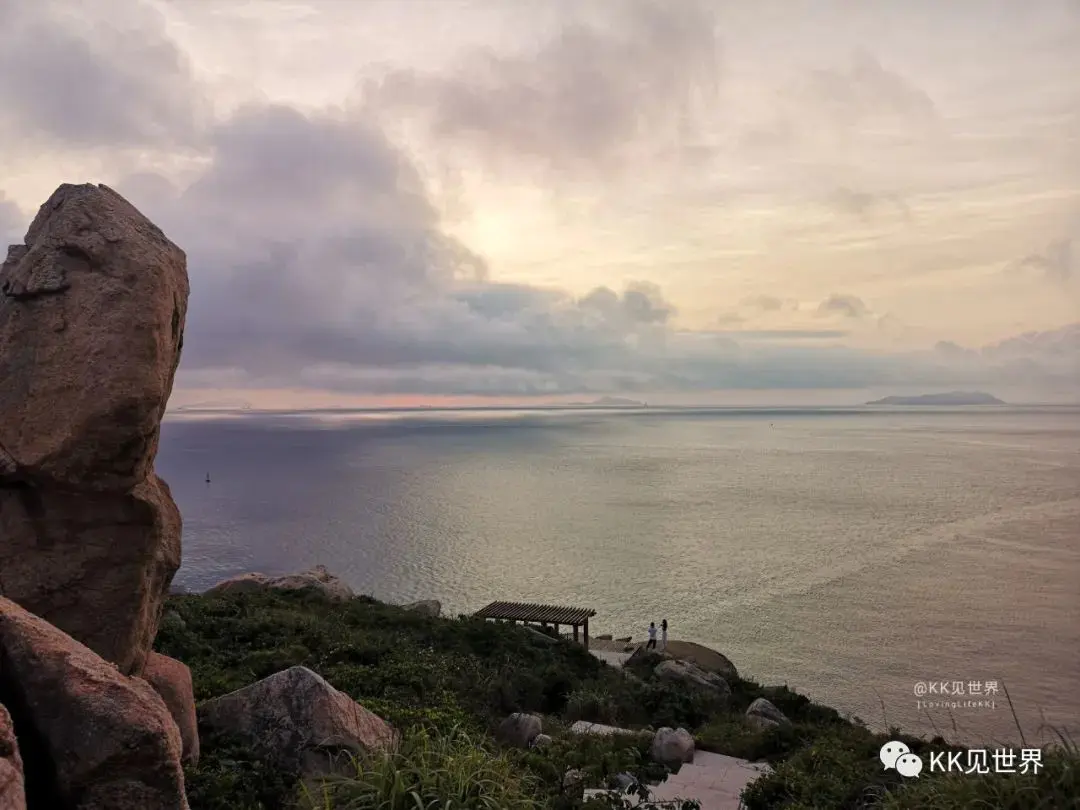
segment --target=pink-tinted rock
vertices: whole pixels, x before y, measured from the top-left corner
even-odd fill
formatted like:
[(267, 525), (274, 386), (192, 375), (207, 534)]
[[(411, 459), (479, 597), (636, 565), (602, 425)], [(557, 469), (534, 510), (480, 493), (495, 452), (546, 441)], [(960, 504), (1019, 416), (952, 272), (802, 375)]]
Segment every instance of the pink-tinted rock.
[(62, 629), (128, 674), (140, 671), (156, 632), (160, 601), (180, 561), (181, 517), (165, 483), (154, 476), (124, 493), (9, 487), (0, 487), (0, 567), (3, 595)]
[(23, 737), (35, 740), (34, 756), (23, 749), (29, 806), (61, 810), (188, 810), (184, 789), (180, 733), (161, 698), (145, 680), (125, 676), (85, 646), (7, 599), (0, 597), (0, 689)]
[(355, 754), (391, 749), (397, 745), (398, 735), (390, 725), (343, 693), (335, 689), (314, 671), (301, 666), (295, 666), (231, 693), (205, 702), (198, 707), (199, 718), (207, 727), (231, 734), (247, 741), (258, 754), (282, 768), (311, 777), (333, 770), (333, 755), (342, 751)]
[(261, 573), (254, 572), (237, 575), (218, 583), (206, 592), (211, 595), (233, 593), (242, 593), (266, 590), (293, 591), (305, 591), (317, 594), (330, 601), (347, 601), (355, 598), (354, 592), (339, 578), (332, 574), (322, 564), (305, 571), (273, 578)]
[(0, 704), (0, 810), (26, 810), (26, 805), (22, 762), (11, 718), (5, 707)]
[(124, 198), (102, 185), (60, 185), (38, 212), (21, 245), (12, 246), (0, 270), (0, 556), (3, 594), (54, 624), (130, 674), (140, 669), (155, 634), (160, 602), (180, 561), (180, 516), (166, 485), (152, 473), (161, 423), (181, 352), (189, 289), (184, 253)]
[(183, 761), (197, 765), (199, 757), (199, 742), (194, 694), (190, 669), (180, 661), (152, 651), (148, 656), (141, 677), (149, 683), (163, 700), (180, 732), (183, 750)]
[(61, 185), (41, 207), (21, 245), (12, 246), (0, 270), (0, 418), (0, 445), (18, 469), (37, 479), (92, 489), (127, 490), (149, 477), (159, 442), (159, 429), (179, 361), (189, 290), (185, 254), (123, 197), (103, 185)]

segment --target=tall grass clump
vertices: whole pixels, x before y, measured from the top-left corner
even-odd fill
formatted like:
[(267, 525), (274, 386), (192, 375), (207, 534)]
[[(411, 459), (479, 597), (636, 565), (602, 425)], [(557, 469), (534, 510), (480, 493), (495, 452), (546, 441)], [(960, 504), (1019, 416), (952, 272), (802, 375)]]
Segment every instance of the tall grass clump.
[(493, 752), (483, 739), (459, 729), (441, 733), (418, 726), (405, 734), (397, 751), (356, 759), (350, 774), (328, 778), (320, 786), (304, 788), (310, 807), (322, 810), (540, 810), (543, 806), (537, 798), (539, 789), (530, 775), (517, 769), (505, 756)]

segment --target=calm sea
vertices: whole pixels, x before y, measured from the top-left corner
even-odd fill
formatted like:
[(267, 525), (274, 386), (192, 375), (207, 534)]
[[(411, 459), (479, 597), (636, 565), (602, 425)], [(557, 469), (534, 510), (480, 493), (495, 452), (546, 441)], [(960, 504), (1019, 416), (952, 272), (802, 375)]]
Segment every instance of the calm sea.
[(1019, 737), (1003, 690), (1008, 689), (1029, 743), (1044, 724), (1080, 731), (1080, 409), (1059, 407), (976, 410), (789, 410), (499, 411), (171, 416), (164, 426), (157, 471), (170, 483), (184, 517), (184, 561), (176, 583), (197, 590), (239, 571), (285, 573), (322, 562), (360, 591), (391, 602), (437, 597), (451, 613), (472, 611), (495, 599), (562, 603), (596, 608), (593, 631), (643, 636), (650, 620), (668, 619), (673, 637), (699, 641), (724, 651), (746, 676), (791, 686), (876, 726), (898, 724), (913, 731), (1012, 741)]

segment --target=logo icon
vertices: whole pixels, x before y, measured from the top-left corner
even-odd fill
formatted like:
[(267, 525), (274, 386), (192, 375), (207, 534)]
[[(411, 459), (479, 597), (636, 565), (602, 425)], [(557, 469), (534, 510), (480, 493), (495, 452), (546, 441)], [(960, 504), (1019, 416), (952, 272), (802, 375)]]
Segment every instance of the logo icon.
[(903, 777), (918, 777), (923, 768), (922, 759), (917, 755), (912, 753), (907, 745), (899, 741), (890, 741), (883, 745), (879, 752), (879, 758), (884, 766), (885, 770), (894, 769)]

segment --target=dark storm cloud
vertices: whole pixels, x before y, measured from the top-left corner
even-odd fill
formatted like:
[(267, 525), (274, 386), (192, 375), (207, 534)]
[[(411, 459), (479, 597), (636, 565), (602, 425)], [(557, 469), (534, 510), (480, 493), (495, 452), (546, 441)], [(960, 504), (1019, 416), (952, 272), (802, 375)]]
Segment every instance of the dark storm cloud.
[(1065, 284), (1076, 278), (1080, 265), (1080, 259), (1076, 255), (1073, 239), (1060, 239), (1049, 244), (1044, 251), (1030, 254), (1010, 265), (1008, 269), (1029, 272), (1034, 272), (1048, 281), (1059, 284)]
[[(624, 143), (653, 136), (659, 121), (681, 128), (716, 87), (716, 42), (712, 20), (689, 3), (628, 5), (617, 35), (578, 24), (529, 59), (487, 58), (481, 66), (444, 80), (398, 73), (362, 106), (305, 113), (284, 105), (260, 104), (241, 109), (208, 127), (199, 117), (199, 90), (156, 16), (132, 1), (113, 6), (108, 21), (59, 15), (60, 3), (0, 2), (0, 126), (33, 148), (43, 137), (77, 147), (156, 147), (177, 142), (198, 152), (197, 176), (182, 186), (145, 171), (112, 184), (161, 226), (188, 254), (192, 293), (179, 386), (314, 387), (350, 393), (518, 395), (626, 391), (860, 387), (973, 377), (1050, 351), (1059, 344), (1034, 341), (974, 360), (895, 358), (833, 346), (790, 346), (675, 330), (674, 309), (658, 286), (641, 282), (574, 295), (563, 291), (492, 281), (484, 260), (446, 233), (414, 162), (386, 133), (385, 120), (407, 108), (425, 117), (447, 144), (469, 141), (482, 150), (535, 157), (553, 166), (582, 166), (618, 155)], [(868, 310), (857, 298), (836, 295), (822, 305), (826, 311), (859, 316)], [(0, 201), (0, 232), (15, 216), (21, 233), (29, 216)], [(789, 306), (762, 298), (756, 305), (767, 312)], [(18, 73), (40, 76), (36, 84), (12, 77)]]
[(870, 310), (865, 303), (858, 296), (839, 294), (832, 294), (818, 305), (818, 314), (839, 314), (851, 318), (859, 318), (869, 314)]
[(0, 18), (0, 132), (17, 133), (21, 138), (46, 139), (74, 147), (121, 147), (188, 143), (195, 137), (201, 101), (185, 58), (175, 43), (166, 36), (163, 18), (153, 9), (135, 0), (113, 4), (107, 15), (61, 0), (5, 0)]
[(440, 145), (459, 144), (485, 159), (533, 162), (559, 169), (590, 171), (621, 165), (627, 147), (656, 139), (674, 142), (692, 134), (697, 117), (716, 105), (720, 68), (720, 51), (713, 13), (693, 0), (671, 4), (645, 0), (633, 0), (611, 7), (618, 12), (604, 15), (603, 24), (571, 23), (533, 54), (509, 56), (489, 54), (475, 58), (452, 74), (426, 75), (400, 69), (365, 87), (365, 96), (374, 107), (393, 117), (408, 115), (420, 120)]

